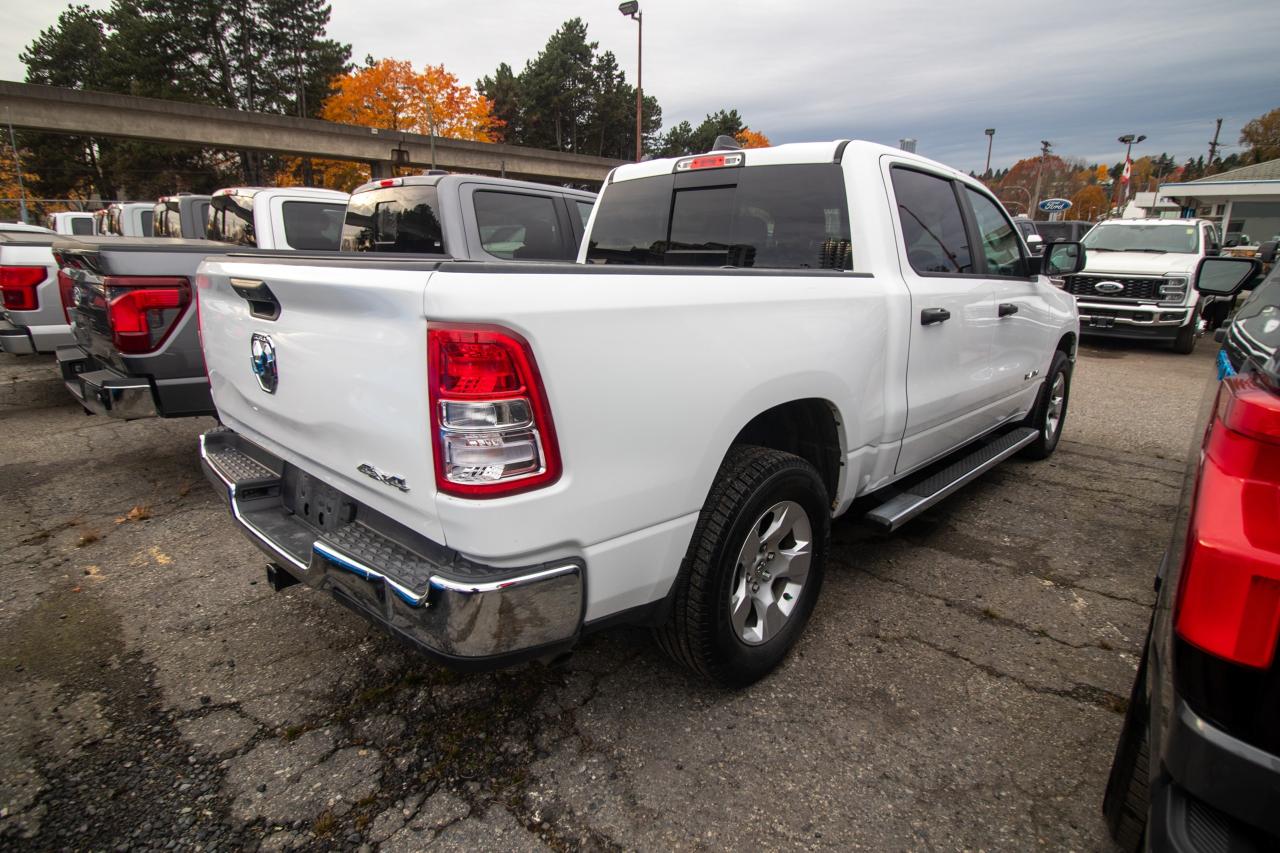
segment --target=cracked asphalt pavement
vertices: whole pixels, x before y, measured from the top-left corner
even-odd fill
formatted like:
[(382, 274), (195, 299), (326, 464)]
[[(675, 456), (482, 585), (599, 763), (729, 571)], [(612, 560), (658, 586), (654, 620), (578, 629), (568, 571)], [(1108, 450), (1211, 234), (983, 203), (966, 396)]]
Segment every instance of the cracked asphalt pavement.
[[(1100, 798), (1153, 599), (1151, 580), (1165, 546), (1199, 402), (1213, 375), (1213, 342), (1204, 340), (1190, 358), (1142, 346), (1085, 345), (1077, 365), (1064, 441), (1052, 460), (1005, 464), (891, 537), (875, 536), (849, 519), (835, 523), (827, 581), (808, 632), (783, 668), (750, 689), (733, 692), (700, 683), (663, 657), (643, 630), (620, 629), (589, 637), (569, 661), (477, 675), (455, 675), (412, 653), (325, 596), (301, 587), (272, 593), (259, 551), (242, 539), (198, 469), (194, 439), (212, 420), (115, 422), (65, 406), (0, 410), (0, 545), (7, 556), (0, 608), (0, 848), (90, 850), (722, 849), (1111, 850), (1099, 812)], [(2, 355), (6, 377), (52, 368)]]

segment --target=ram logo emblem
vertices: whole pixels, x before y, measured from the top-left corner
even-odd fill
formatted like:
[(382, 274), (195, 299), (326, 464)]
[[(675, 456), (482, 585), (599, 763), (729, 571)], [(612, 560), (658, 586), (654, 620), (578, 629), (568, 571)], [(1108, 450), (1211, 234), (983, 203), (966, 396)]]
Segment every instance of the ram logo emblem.
[(257, 333), (253, 333), (251, 340), (251, 367), (261, 389), (267, 393), (274, 394), (278, 386), (278, 371), (274, 344), (269, 336)]

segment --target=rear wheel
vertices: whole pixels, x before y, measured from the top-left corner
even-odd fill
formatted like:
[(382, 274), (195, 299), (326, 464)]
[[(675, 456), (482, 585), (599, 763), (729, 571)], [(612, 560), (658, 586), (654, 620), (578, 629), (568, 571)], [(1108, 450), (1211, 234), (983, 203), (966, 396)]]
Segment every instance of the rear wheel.
[(755, 682), (777, 666), (798, 639), (812, 611), (821, 586), (829, 521), (828, 498), (820, 476), (810, 463), (794, 455), (753, 445), (731, 448), (706, 501), (676, 583), (672, 613), (666, 624), (655, 630), (658, 643), (668, 654), (700, 675), (734, 687)]
[(1172, 348), (1175, 353), (1182, 354), (1189, 354), (1193, 352), (1195, 346), (1196, 334), (1196, 320), (1193, 319), (1180, 329), (1173, 343)]
[(1023, 456), (1034, 459), (1045, 459), (1053, 453), (1060, 439), (1065, 423), (1069, 398), (1072, 367), (1070, 360), (1065, 352), (1056, 350), (1036, 404), (1023, 424), (1037, 430), (1037, 438), (1022, 451)]

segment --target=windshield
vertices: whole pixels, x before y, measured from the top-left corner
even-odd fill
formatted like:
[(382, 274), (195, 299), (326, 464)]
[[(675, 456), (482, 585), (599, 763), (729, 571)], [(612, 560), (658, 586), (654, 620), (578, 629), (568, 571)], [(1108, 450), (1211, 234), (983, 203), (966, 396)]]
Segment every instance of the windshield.
[(1197, 253), (1199, 248), (1198, 228), (1194, 225), (1144, 225), (1136, 224), (1105, 224), (1094, 227), (1082, 242), (1089, 251), (1123, 251), (1161, 253)]
[(341, 249), (345, 251), (368, 252), (444, 253), (443, 234), (437, 211), (437, 191), (434, 185), (417, 185), (373, 190), (352, 195), (346, 208), (345, 223), (341, 233)]
[(850, 230), (843, 173), (839, 164), (806, 164), (712, 169), (610, 183), (599, 201), (586, 258), (588, 262), (676, 266), (724, 266), (787, 269), (852, 269)]

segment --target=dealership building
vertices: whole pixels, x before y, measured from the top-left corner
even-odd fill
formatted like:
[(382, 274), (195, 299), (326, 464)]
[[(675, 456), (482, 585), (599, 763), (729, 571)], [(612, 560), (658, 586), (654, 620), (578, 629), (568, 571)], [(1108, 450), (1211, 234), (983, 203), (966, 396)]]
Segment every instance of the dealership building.
[(1170, 199), (1178, 203), (1183, 217), (1197, 217), (1215, 221), (1224, 236), (1224, 245), (1255, 245), (1273, 239), (1280, 239), (1280, 158), (1240, 168), (1188, 182), (1161, 184), (1158, 195), (1163, 199)]

